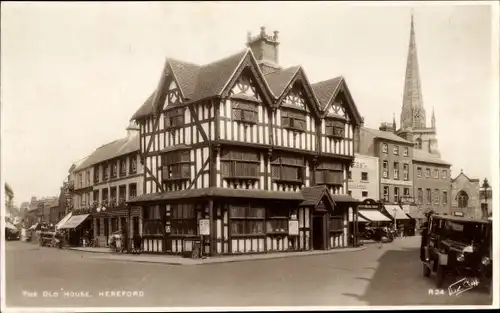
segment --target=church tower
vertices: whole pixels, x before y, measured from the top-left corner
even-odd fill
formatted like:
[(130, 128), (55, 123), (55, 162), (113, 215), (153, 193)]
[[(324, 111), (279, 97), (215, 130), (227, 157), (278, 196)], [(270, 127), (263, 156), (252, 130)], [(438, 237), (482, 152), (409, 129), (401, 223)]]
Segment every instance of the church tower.
[(410, 37), (407, 60), (405, 78), (402, 109), (400, 117), (400, 128), (396, 133), (401, 137), (415, 144), (415, 148), (421, 149), (440, 157), (437, 143), (435, 123), (436, 125), (435, 115), (433, 110), (431, 122), (431, 127), (427, 127), (425, 108), (423, 102), (422, 90), (417, 53), (414, 20), (413, 13), (411, 17), (410, 33)]

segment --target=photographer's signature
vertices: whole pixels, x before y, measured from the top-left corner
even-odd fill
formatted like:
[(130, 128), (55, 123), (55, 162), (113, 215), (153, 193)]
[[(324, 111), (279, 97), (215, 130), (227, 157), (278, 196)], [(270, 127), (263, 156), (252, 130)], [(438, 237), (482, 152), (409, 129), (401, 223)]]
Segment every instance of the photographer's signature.
[(480, 281), (476, 278), (464, 278), (452, 284), (448, 287), (448, 293), (450, 296), (457, 295), (474, 288), (478, 286)]

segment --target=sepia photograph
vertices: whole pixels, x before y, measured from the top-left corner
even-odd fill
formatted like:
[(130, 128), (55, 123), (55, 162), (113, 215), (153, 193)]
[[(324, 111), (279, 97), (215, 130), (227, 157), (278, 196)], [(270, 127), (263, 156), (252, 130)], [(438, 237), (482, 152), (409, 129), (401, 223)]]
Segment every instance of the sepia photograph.
[(492, 225), (499, 217), (499, 5), (498, 1), (426, 2), (359, 1), (264, 2), (1, 2), (1, 200), (1, 312), (58, 312), (308, 310), (432, 309), (499, 308), (499, 228)]

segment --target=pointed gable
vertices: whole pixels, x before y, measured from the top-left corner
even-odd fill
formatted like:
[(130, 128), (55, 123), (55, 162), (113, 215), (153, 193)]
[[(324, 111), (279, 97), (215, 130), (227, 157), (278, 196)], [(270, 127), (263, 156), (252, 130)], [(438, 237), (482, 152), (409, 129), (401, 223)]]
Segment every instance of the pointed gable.
[[(345, 79), (342, 76), (313, 84), (312, 87), (315, 92), (322, 109), (323, 116), (330, 114), (342, 116), (354, 121), (358, 126), (362, 122), (362, 118), (347, 86)], [(337, 99), (340, 95), (343, 99)], [(333, 105), (334, 107), (330, 110)]]
[(303, 70), (300, 66), (297, 71), (286, 87), (285, 90), (276, 102), (276, 106), (287, 106), (288, 104), (297, 105), (305, 109), (304, 105), (307, 105), (310, 112), (313, 112), (315, 116), (319, 117), (320, 113), (317, 100), (315, 95)]
[(300, 66), (294, 66), (283, 70), (279, 70), (265, 74), (264, 77), (266, 80), (275, 97), (280, 98), (283, 93), (285, 89), (290, 83), (295, 76), (297, 72), (300, 68)]

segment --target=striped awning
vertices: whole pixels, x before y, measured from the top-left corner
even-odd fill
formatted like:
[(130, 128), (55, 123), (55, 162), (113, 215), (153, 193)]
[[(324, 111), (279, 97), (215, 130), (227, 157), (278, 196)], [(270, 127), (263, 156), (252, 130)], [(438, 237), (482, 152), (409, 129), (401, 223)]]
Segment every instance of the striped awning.
[(388, 214), (397, 220), (410, 219), (404, 212), (399, 205), (384, 205), (385, 208)]
[(72, 212), (69, 212), (67, 215), (56, 224), (55, 228), (58, 229), (63, 225), (71, 218), (72, 214)]
[(72, 229), (77, 227), (87, 219), (87, 217), (91, 214), (84, 214), (82, 215), (77, 215), (73, 216), (65, 223), (58, 228), (62, 229)]
[(377, 210), (359, 210), (358, 212), (359, 216), (369, 221), (375, 222), (384, 221), (391, 221), (389, 218)]

